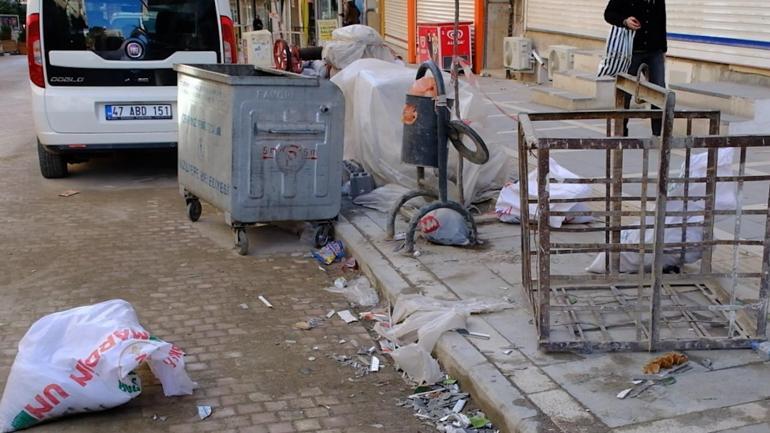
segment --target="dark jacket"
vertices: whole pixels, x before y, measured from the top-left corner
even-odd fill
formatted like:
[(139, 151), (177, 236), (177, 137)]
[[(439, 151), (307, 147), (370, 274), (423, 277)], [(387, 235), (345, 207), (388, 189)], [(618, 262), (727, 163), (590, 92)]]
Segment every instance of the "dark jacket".
[(343, 26), (353, 25), (356, 24), (360, 24), (360, 11), (356, 6), (354, 1), (348, 1), (345, 5), (343, 17)]
[(667, 51), (666, 28), (666, 17), (665, 0), (610, 0), (605, 10), (604, 16), (607, 23), (624, 28), (623, 21), (629, 17), (635, 17), (640, 21), (641, 25), (634, 38), (634, 51)]

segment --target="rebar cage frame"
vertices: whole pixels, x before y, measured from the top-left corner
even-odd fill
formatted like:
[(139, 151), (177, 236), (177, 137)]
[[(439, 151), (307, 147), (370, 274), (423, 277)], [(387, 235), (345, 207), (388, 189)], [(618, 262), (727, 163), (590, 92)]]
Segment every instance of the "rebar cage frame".
[[(676, 111), (676, 93), (626, 74), (620, 74), (616, 80), (615, 110), (533, 113), (520, 113), (518, 126), (520, 194), (521, 213), (522, 283), (531, 303), (541, 349), (549, 352), (642, 351), (746, 348), (767, 338), (768, 289), (770, 279), (770, 186), (766, 208), (743, 209), (744, 184), (770, 181), (770, 175), (746, 174), (747, 150), (770, 144), (770, 135), (720, 135), (720, 113), (716, 111)], [(604, 176), (576, 179), (556, 179), (549, 175), (549, 162), (552, 152), (597, 150), (605, 152)], [(534, 123), (544, 121), (579, 121), (606, 119), (606, 137), (588, 138), (548, 138), (538, 133)], [(552, 257), (562, 254), (585, 254), (605, 252), (605, 274), (563, 275), (551, 263)], [(624, 120), (662, 119), (661, 137), (640, 138), (624, 136)], [(550, 199), (548, 186), (558, 183), (584, 183), (599, 191), (591, 197)], [(664, 273), (664, 255), (679, 254), (682, 258), (695, 247), (702, 252), (701, 263), (679, 273)], [(737, 176), (719, 176), (717, 172), (718, 149), (730, 147), (740, 154)], [(737, 206), (730, 210), (716, 209), (716, 190), (719, 182), (731, 182), (737, 188)], [(643, 259), (637, 273), (620, 273), (620, 255), (624, 252), (637, 252), (641, 258), (652, 256), (651, 270), (645, 271)], [(749, 247), (761, 250), (761, 270), (757, 272), (738, 272), (740, 259), (739, 249)], [(741, 220), (751, 214), (764, 221), (764, 237), (759, 240), (741, 239)], [(733, 239), (718, 239), (714, 237), (715, 218), (726, 214), (735, 220)], [(625, 176), (623, 170), (624, 152), (642, 153), (642, 176)], [(556, 228), (549, 225), (549, 217), (590, 216), (596, 223)], [(692, 152), (707, 152), (706, 177), (689, 176)], [(731, 269), (714, 269), (713, 260), (716, 248), (732, 249)], [(670, 171), (672, 151), (684, 154), (685, 173), (683, 177), (671, 176)], [(590, 211), (552, 211), (551, 203), (588, 203)], [(526, 176), (530, 171), (530, 156), (534, 160), (537, 170), (537, 192), (531, 196)], [(610, 318), (626, 317), (627, 332), (619, 337), (606, 320)], [(739, 279), (743, 287), (757, 287), (749, 302), (736, 296)], [(693, 136), (693, 121), (708, 121), (708, 136)], [(702, 240), (688, 242), (684, 232), (691, 227), (703, 227)], [(638, 230), (640, 242), (631, 244), (621, 242), (623, 230)], [(639, 103), (650, 103), (654, 109), (623, 109), (623, 104), (632, 97)], [(666, 242), (665, 230), (681, 227), (681, 242)], [(603, 236), (591, 242), (564, 242), (564, 236)], [(673, 135), (675, 119), (686, 122), (686, 136)], [(689, 196), (690, 187), (705, 182), (705, 196)], [(669, 186), (683, 184), (684, 196), (668, 196)], [(680, 200), (685, 207), (679, 211), (669, 211), (667, 201)], [(657, 179), (649, 168), (651, 152), (658, 158)], [(638, 195), (624, 193), (624, 185), (635, 184), (642, 190)], [(666, 216), (682, 216), (679, 224), (667, 224)], [(687, 327), (682, 335), (671, 315)], [(591, 318), (592, 327), (584, 326), (585, 317)], [(696, 216), (702, 221), (690, 222), (690, 216)], [(647, 239), (649, 230), (653, 233), (652, 243)], [(599, 303), (599, 298), (613, 301)], [(656, 194), (647, 197), (651, 188)], [(636, 224), (627, 224), (634, 217)], [(532, 216), (530, 206), (537, 210)]]

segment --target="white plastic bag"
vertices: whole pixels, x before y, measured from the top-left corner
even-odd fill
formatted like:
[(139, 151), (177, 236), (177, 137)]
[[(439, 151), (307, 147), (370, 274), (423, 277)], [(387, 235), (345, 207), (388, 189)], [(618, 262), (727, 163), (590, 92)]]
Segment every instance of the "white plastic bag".
[(324, 289), (329, 292), (343, 294), (347, 300), (355, 304), (363, 306), (371, 306), (376, 305), (379, 301), (378, 294), (371, 284), (367, 277), (362, 276), (348, 282), (341, 278), (340, 288), (335, 281), (335, 285)]
[[(500, 221), (510, 223), (519, 223), (521, 215), (520, 186), (519, 182), (509, 182), (503, 187), (498, 198), (495, 209)], [(555, 183), (548, 186), (550, 199), (569, 199), (590, 197), (591, 187), (587, 184), (573, 184)], [(554, 159), (549, 158), (549, 176), (556, 179), (575, 179), (580, 177), (558, 164)], [(577, 216), (578, 217), (549, 216), (549, 225), (557, 228), (566, 223), (578, 224), (591, 222), (591, 217)], [(549, 209), (556, 212), (590, 210), (584, 203), (551, 203)], [(538, 177), (537, 170), (534, 170), (528, 174), (527, 183), (529, 198), (536, 198), (538, 194)], [(531, 218), (537, 218), (537, 205), (529, 204), (529, 213)]]
[(425, 238), (431, 242), (442, 245), (464, 246), (470, 243), (469, 237), (470, 230), (464, 217), (459, 213), (452, 209), (444, 208), (440, 208), (426, 214), (418, 223), (419, 228)]
[(437, 362), (431, 357), (431, 353), (438, 340), (444, 332), (466, 327), (467, 317), (471, 314), (499, 311), (513, 307), (511, 303), (484, 299), (472, 299), (457, 301), (446, 301), (413, 294), (399, 296), (393, 311), (392, 318), (394, 326), (386, 327), (379, 323), (375, 324), (375, 331), (385, 338), (399, 345), (391, 354), (397, 366), (405, 372), (416, 383), (434, 384), (443, 378)]
[[(716, 187), (715, 210), (734, 210), (737, 205), (737, 194), (735, 182), (719, 182)], [(695, 243), (703, 240), (703, 227), (687, 227), (683, 238), (681, 227), (672, 227), (664, 230), (664, 242), (669, 243)], [(681, 256), (678, 252), (664, 255), (663, 269), (695, 262), (702, 258), (702, 248), (685, 248), (684, 264), (681, 260)], [(717, 176), (731, 176), (735, 173), (732, 167), (735, 154), (735, 148), (723, 148), (718, 151), (717, 162)], [(638, 252), (629, 251), (620, 253), (620, 262), (619, 273), (638, 273), (641, 259)], [(707, 177), (708, 152), (703, 152), (690, 156), (690, 177)], [(621, 234), (621, 243), (633, 245), (640, 243), (640, 230), (623, 230)], [(586, 271), (594, 273), (605, 273), (605, 253), (599, 253)], [(688, 196), (706, 196), (706, 182), (690, 183)], [(654, 217), (646, 218), (645, 243), (654, 243)], [(667, 196), (684, 196), (684, 183), (672, 183)], [(672, 200), (667, 203), (667, 211), (672, 212), (684, 211), (684, 200)], [(688, 200), (688, 212), (705, 210), (705, 200)], [(651, 271), (653, 259), (652, 252), (644, 254), (644, 268), (647, 272)], [(680, 216), (670, 216), (665, 219), (665, 224), (680, 224), (684, 219)], [(703, 222), (703, 216), (694, 215), (687, 218), (688, 223)], [(685, 165), (683, 162), (680, 172), (680, 178), (685, 176)], [(715, 221), (723, 220), (725, 216), (715, 216)]]
[(190, 380), (184, 368), (184, 353), (178, 347), (151, 336), (139, 323), (133, 307), (124, 300), (112, 300), (93, 305), (76, 308), (48, 315), (35, 322), (19, 343), (19, 350), (10, 372), (0, 404), (0, 431), (9, 432), (29, 427), (43, 421), (69, 414), (107, 409), (121, 405), (138, 396), (142, 389), (140, 377), (133, 371), (145, 361), (160, 381), (166, 396), (192, 394), (196, 384)]
[(395, 62), (395, 57), (391, 49), (387, 47), (377, 31), (368, 26), (362, 25), (351, 25), (336, 29), (332, 33), (332, 41), (327, 42), (323, 47), (322, 56), (325, 62), (331, 65), (336, 69), (340, 70), (346, 67), (355, 61), (364, 58), (374, 58), (384, 60), (390, 62)]

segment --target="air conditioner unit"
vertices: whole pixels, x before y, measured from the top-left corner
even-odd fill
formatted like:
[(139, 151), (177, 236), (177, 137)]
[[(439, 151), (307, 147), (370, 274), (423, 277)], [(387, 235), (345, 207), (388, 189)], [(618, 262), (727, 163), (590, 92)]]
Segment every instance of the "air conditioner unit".
[(549, 47), (550, 51), (548, 59), (548, 78), (552, 81), (554, 72), (562, 72), (573, 69), (573, 59), (574, 53), (578, 48), (573, 46), (563, 45), (554, 45)]
[(504, 67), (510, 70), (528, 70), (532, 69), (531, 61), (532, 41), (531, 39), (522, 37), (504, 37)]

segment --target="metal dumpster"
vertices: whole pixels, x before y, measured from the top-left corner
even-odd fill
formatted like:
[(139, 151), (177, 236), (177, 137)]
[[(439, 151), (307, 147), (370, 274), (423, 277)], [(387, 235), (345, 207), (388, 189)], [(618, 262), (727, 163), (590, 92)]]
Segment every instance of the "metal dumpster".
[(340, 90), (331, 82), (251, 65), (174, 65), (178, 74), (178, 165), (180, 190), (185, 197), (189, 220), (197, 222), (202, 210), (200, 199), (224, 211), (226, 222), (233, 228), (236, 248), (241, 255), (249, 252), (245, 227), (252, 224), (285, 221), (310, 221), (316, 225), (316, 244), (323, 244), (334, 237), (332, 221), (340, 211), (344, 118), (344, 99)]

